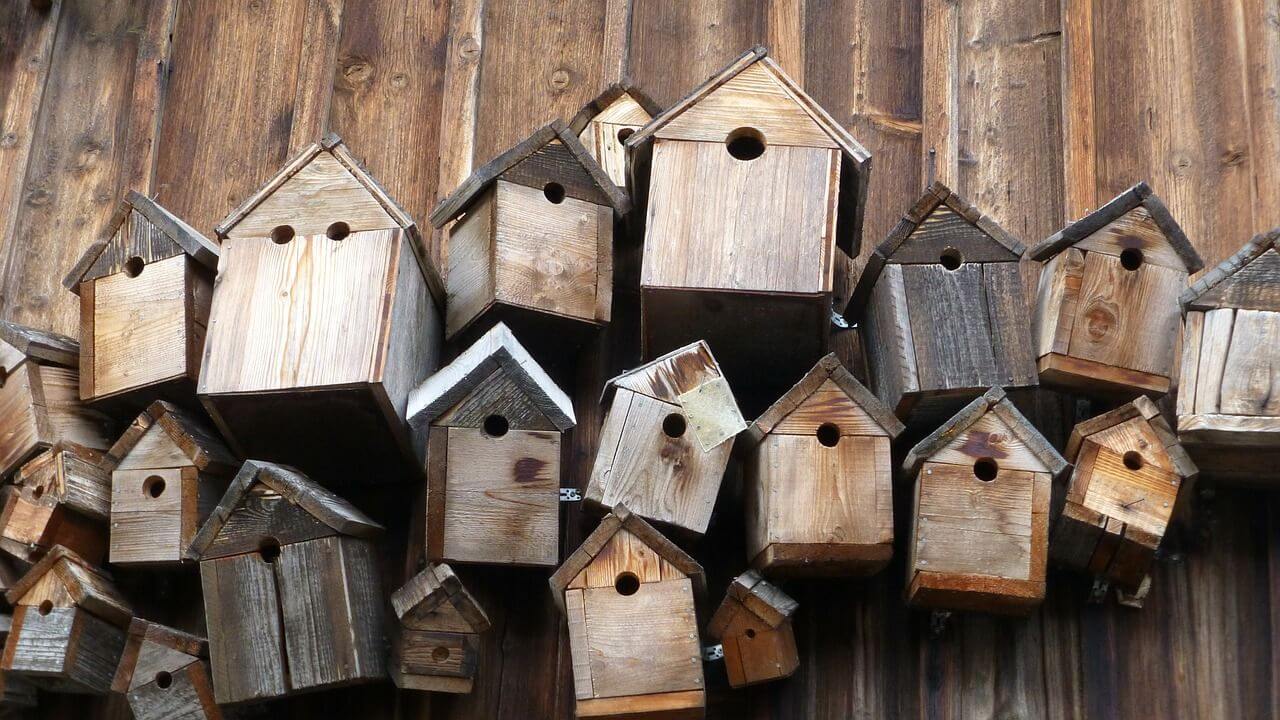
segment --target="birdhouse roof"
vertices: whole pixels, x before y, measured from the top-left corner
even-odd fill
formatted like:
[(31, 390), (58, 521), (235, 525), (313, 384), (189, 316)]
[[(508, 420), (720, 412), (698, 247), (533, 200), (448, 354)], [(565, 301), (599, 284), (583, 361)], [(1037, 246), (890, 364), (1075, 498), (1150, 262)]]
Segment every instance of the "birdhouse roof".
[[(618, 118), (601, 118), (602, 120), (627, 124), (643, 124), (662, 111), (660, 106), (647, 95), (632, 84), (628, 78), (620, 82), (612, 84), (599, 95), (584, 105), (568, 123), (569, 131), (576, 135), (580, 134), (590, 122), (607, 111), (623, 96), (628, 96), (648, 116), (643, 118), (634, 117)], [(639, 123), (633, 122), (639, 119)]]
[(1132, 401), (1076, 425), (1069, 436), (1066, 448), (1066, 457), (1075, 462), (1085, 440), (1136, 418), (1142, 418), (1149, 426), (1168, 456), (1173, 470), (1186, 479), (1198, 475), (1198, 469), (1181, 445), (1176, 435), (1153, 402), (1145, 396), (1140, 396)]
[(391, 603), (397, 618), (403, 620), (414, 613), (420, 615), (432, 612), (443, 603), (449, 603), (471, 627), (472, 632), (481, 633), (490, 628), (490, 622), (483, 610), (463, 585), (448, 564), (427, 564), (429, 565), (392, 594)]
[(56, 544), (4, 595), (10, 604), (17, 605), (50, 572), (54, 573), (58, 581), (66, 591), (74, 605), (103, 620), (123, 628), (127, 627), (132, 616), (132, 611), (128, 602), (115, 587), (110, 575), (104, 570), (93, 565), (66, 547)]
[(407, 416), (414, 427), (424, 427), (459, 402), (499, 370), (504, 371), (506, 378), (515, 383), (545, 416), (562, 432), (575, 426), (575, 417), (571, 400), (554, 382), (518, 341), (506, 325), (499, 322), (449, 364), (435, 373), (410, 393), (407, 406)]
[(203, 472), (220, 473), (233, 471), (237, 466), (237, 459), (213, 429), (190, 412), (165, 401), (157, 400), (145, 409), (130, 425), (107, 453), (114, 465), (121, 465), (153, 426), (159, 427), (190, 462), (191, 465)]
[(1179, 299), (1184, 311), (1192, 309), (1203, 310), (1222, 308), (1280, 311), (1280, 269), (1280, 227), (1255, 236), (1235, 253), (1204, 274), (1181, 294)]
[(77, 367), (79, 362), (79, 345), (74, 339), (57, 333), (47, 332), (5, 321), (0, 321), (0, 367), (6, 373), (13, 372), (24, 360), (31, 359), (38, 363), (73, 368)]
[(174, 673), (197, 661), (208, 657), (208, 642), (203, 638), (157, 623), (134, 617), (128, 627), (126, 642), (112, 685), (113, 692), (124, 694), (131, 690), (154, 681), (157, 673), (162, 672)]
[(716, 611), (707, 627), (707, 634), (714, 638), (722, 638), (728, 631), (737, 613), (738, 607), (744, 608), (770, 628), (776, 628), (792, 616), (798, 607), (798, 603), (779, 588), (766, 580), (756, 570), (748, 570), (734, 579), (728, 587), (725, 600)]
[[(536, 131), (527, 138), (476, 170), (432, 211), (429, 218), (432, 225), (438, 228), (462, 214), (476, 197), (492, 183), (527, 159), (538, 165), (553, 166), (554, 162), (538, 163), (539, 151), (556, 141), (564, 146), (573, 160), (585, 171), (590, 183), (615, 210), (620, 215), (630, 211), (631, 203), (625, 192), (617, 187), (568, 127), (564, 121), (557, 119)], [(539, 168), (545, 171), (550, 168)]]

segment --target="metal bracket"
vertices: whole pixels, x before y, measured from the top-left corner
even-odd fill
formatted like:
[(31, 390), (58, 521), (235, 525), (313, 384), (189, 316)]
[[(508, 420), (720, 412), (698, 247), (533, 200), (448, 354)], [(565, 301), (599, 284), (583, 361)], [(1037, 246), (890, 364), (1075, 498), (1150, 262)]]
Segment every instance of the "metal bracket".
[(582, 500), (582, 495), (580, 490), (576, 488), (559, 488), (559, 498), (560, 502), (577, 502)]
[(1104, 602), (1110, 586), (1110, 582), (1106, 579), (1102, 577), (1095, 577), (1093, 583), (1090, 594), (1087, 600), (1088, 604), (1100, 604)]
[(841, 313), (837, 312), (833, 306), (831, 313), (831, 324), (840, 329), (848, 329), (852, 327)]
[(702, 656), (704, 661), (714, 661), (724, 659), (724, 650), (722, 644), (716, 644), (714, 645), (706, 646), (702, 648)]

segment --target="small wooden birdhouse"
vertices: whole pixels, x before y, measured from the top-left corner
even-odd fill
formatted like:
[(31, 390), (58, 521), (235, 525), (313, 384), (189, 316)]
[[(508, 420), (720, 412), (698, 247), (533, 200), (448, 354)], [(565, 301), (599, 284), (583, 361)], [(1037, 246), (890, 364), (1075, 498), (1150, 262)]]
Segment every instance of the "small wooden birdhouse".
[(373, 681), (387, 676), (382, 602), (374, 538), (383, 528), (345, 501), (289, 467), (249, 459), (244, 463), (228, 490), (194, 540), (189, 552), (200, 564), (215, 699), (220, 705), (267, 699), (294, 693)]
[(573, 331), (576, 324), (603, 325), (611, 316), (614, 212), (622, 216), (630, 210), (630, 202), (562, 121), (557, 119), (479, 169), (434, 209), (429, 219), (437, 229), (456, 219), (449, 232), (448, 251), (446, 334), (450, 339), (467, 330), (482, 332), (494, 320), (501, 320), (523, 331), (555, 326), (555, 332)]
[(581, 109), (569, 123), (569, 130), (575, 134), (591, 157), (595, 159), (616, 186), (626, 188), (628, 184), (625, 141), (661, 111), (656, 103), (639, 89), (624, 81), (611, 86)]
[(575, 690), (577, 718), (702, 718), (705, 696), (694, 596), (706, 593), (702, 566), (638, 517), (619, 504), (549, 579), (555, 601), (567, 618)]
[(791, 618), (799, 604), (752, 569), (731, 581), (726, 595), (707, 627), (707, 634), (713, 640), (722, 644), (728, 684), (735, 688), (787, 678), (797, 669), (799, 662)]
[(218, 227), (222, 249), (199, 385), (199, 396), (224, 436), (240, 454), (307, 467), (329, 481), (387, 482), (407, 478), (421, 479), (421, 448), (410, 437), (404, 413), (409, 392), (437, 368), (441, 344), (442, 285), (424, 250), (418, 227), (357, 162), (335, 134), (305, 149)]
[(111, 474), (111, 510), (110, 563), (115, 564), (175, 564), (183, 561), (193, 538), (221, 498), (239, 464), (215, 432), (196, 416), (164, 401), (156, 401), (137, 417), (109, 452), (115, 466)]
[(1180, 440), (1202, 471), (1215, 477), (1250, 483), (1277, 483), (1280, 477), (1280, 358), (1280, 227), (1253, 238), (1232, 256), (1202, 276), (1179, 298), (1185, 315), (1181, 374), (1177, 400), (1177, 421)]
[(559, 498), (562, 433), (575, 426), (572, 402), (543, 371), (504, 324), (500, 323), (411, 394), (408, 417), (416, 432), (428, 433), (426, 525), (426, 556), (433, 561), (553, 566), (559, 561)]
[(80, 297), (81, 337), (79, 362), (80, 397), (83, 402), (108, 401), (133, 413), (160, 397), (192, 405), (194, 401), (219, 254), (218, 245), (142, 194), (131, 190), (109, 225), (106, 239), (91, 244), (62, 283)]
[(113, 681), (112, 691), (126, 696), (135, 720), (167, 720), (173, 718), (188, 720), (219, 720), (224, 716), (214, 700), (208, 665), (208, 644), (206, 639), (135, 617), (130, 624), (123, 653)]
[(1180, 325), (1176, 299), (1185, 288), (1188, 275), (1204, 267), (1200, 257), (1158, 197), (1142, 181), (1103, 206), (1031, 248), (1027, 256), (1043, 264), (1033, 324), (1040, 381), (1047, 386), (1091, 395), (1164, 395), (1170, 388)]
[(844, 368), (834, 354), (829, 354), (755, 421), (738, 439), (745, 452), (744, 467), (748, 561), (756, 568), (772, 574), (839, 575), (869, 575), (882, 569), (892, 557), (893, 523), (891, 442), (904, 428), (897, 418)]
[(1053, 478), (1065, 470), (1067, 462), (1007, 398), (1003, 390), (994, 387), (976, 399), (913, 448), (902, 465), (907, 476), (915, 479), (915, 494), (912, 533), (909, 546), (907, 600), (910, 605), (946, 610), (959, 610), (1021, 615), (1031, 612), (1044, 598), (1051, 486)]
[(125, 644), (125, 631), (131, 620), (131, 609), (106, 573), (65, 548), (58, 546), (48, 552), (6, 595), (14, 610), (12, 626), (0, 660), (0, 671), (26, 679), (44, 690), (67, 693), (104, 694), (110, 690), (114, 674)]
[(736, 435), (746, 427), (728, 383), (706, 343), (698, 341), (615, 378), (606, 383), (604, 402), (610, 403), (600, 435), (599, 447), (584, 500), (598, 508), (611, 509), (622, 503), (641, 517), (696, 534), (706, 532)]
[(0, 548), (23, 561), (34, 562), (56, 545), (64, 546), (90, 562), (100, 562), (106, 554), (111, 491), (109, 460), (103, 453), (70, 443), (59, 443), (27, 462), (14, 475), (15, 490), (9, 494), (0, 513)]
[(1137, 591), (1146, 575), (1185, 485), (1190, 484), (1199, 472), (1154, 404), (1143, 395), (1133, 401), (1075, 426), (1066, 447), (1066, 456), (1074, 465), (1064, 505), (1051, 536), (1050, 553), (1053, 559), (1104, 578), (1131, 592)]
[(926, 425), (938, 422), (991, 386), (1010, 388), (1036, 386), (1037, 378), (1029, 316), (1019, 264), (1025, 246), (942, 184), (935, 182), (870, 256), (850, 301), (850, 318), (861, 322), (872, 391), (910, 425)]
[(397, 688), (435, 692), (466, 693), (471, 692), (479, 658), (479, 635), (490, 628), (489, 619), (447, 564), (430, 565), (391, 595), (391, 602), (398, 624), (392, 646), (390, 675)]
[(107, 435), (108, 418), (100, 412), (81, 404), (78, 395), (78, 377), (76, 369), (79, 351), (77, 343), (68, 337), (0, 321), (0, 478), (6, 478), (21, 465), (38, 453), (63, 440), (96, 450), (105, 450), (110, 444)]
[[(11, 712), (16, 717), (22, 717), (16, 711), (37, 707), (37, 691), (34, 685), (20, 675), (0, 671), (0, 717), (9, 717)], [(12, 616), (8, 614), (1, 614), (0, 619), (0, 646), (6, 643), (12, 626)]]

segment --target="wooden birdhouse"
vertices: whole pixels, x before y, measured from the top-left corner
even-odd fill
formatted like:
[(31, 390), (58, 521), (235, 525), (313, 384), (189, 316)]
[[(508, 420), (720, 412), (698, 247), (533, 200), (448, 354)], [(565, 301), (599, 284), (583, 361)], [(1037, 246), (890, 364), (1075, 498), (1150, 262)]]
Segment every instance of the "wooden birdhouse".
[(25, 678), (43, 690), (66, 693), (104, 694), (110, 690), (114, 674), (125, 644), (125, 631), (131, 620), (131, 609), (106, 573), (65, 548), (58, 546), (48, 552), (6, 595), (14, 610), (12, 626), (0, 660), (0, 672)]
[(383, 528), (345, 501), (289, 467), (251, 460), (246, 461), (217, 507), (191, 544), (191, 558), (199, 560), (208, 632), (215, 701), (220, 704), (239, 703), (377, 680), (387, 677), (382, 597), (373, 537), (381, 533)]
[(799, 604), (752, 569), (730, 582), (727, 593), (707, 627), (707, 634), (713, 640), (722, 644), (727, 677), (730, 685), (735, 688), (782, 679), (791, 676), (799, 665), (798, 654), (791, 619)]
[(323, 474), (326, 481), (388, 482), (407, 477), (421, 479), (421, 446), (410, 437), (404, 413), (409, 392), (437, 368), (441, 343), (442, 285), (424, 250), (418, 227), (357, 162), (336, 134), (306, 148), (217, 228), (222, 246), (198, 395), (223, 434), (241, 455), (295, 464)]
[(1066, 447), (1066, 456), (1074, 465), (1064, 505), (1051, 536), (1050, 553), (1053, 559), (1105, 578), (1129, 592), (1136, 592), (1142, 584), (1180, 496), (1199, 472), (1154, 404), (1144, 396), (1075, 426)]
[(628, 138), (626, 145), (631, 154), (636, 198), (648, 197), (641, 276), (643, 349), (649, 358), (696, 340), (706, 340), (721, 359), (735, 385), (798, 377), (827, 351), (838, 253), (855, 257), (858, 252), (871, 155), (796, 84), (760, 46), (744, 54)]
[(108, 542), (111, 488), (109, 458), (100, 452), (70, 443), (59, 443), (27, 462), (14, 475), (15, 490), (9, 494), (0, 513), (0, 549), (21, 560), (35, 562), (54, 546), (61, 545), (90, 562), (100, 562), (105, 556)]
[(130, 624), (123, 653), (113, 681), (112, 691), (126, 696), (135, 720), (167, 720), (173, 718), (188, 720), (219, 720), (224, 716), (214, 700), (208, 665), (208, 644), (206, 639), (135, 617)]
[(62, 283), (80, 297), (81, 337), (79, 363), (80, 397), (83, 402), (105, 401), (134, 413), (159, 397), (193, 405), (219, 254), (218, 245), (142, 194), (131, 190), (109, 225), (106, 239), (91, 244)]
[(111, 564), (177, 564), (184, 560), (192, 540), (221, 498), (238, 467), (236, 459), (215, 432), (195, 415), (163, 401), (156, 401), (137, 417), (109, 452), (115, 467), (111, 474), (110, 508), (111, 512), (110, 559)]
[(426, 525), (426, 552), (431, 561), (553, 566), (559, 561), (559, 498), (562, 433), (575, 426), (572, 403), (539, 366), (504, 324), (499, 323), (453, 361), (412, 392), (408, 412), (414, 431), (428, 434)]
[(471, 692), (479, 658), (479, 635), (491, 627), (487, 616), (447, 564), (430, 565), (391, 595), (391, 603), (398, 622), (392, 646), (390, 675), (397, 688), (435, 692), (466, 693)]
[[(20, 675), (0, 671), (0, 717), (9, 717), (9, 713), (14, 713), (14, 717), (24, 717), (16, 713), (22, 710), (37, 707), (37, 691), (34, 685)], [(12, 616), (8, 614), (1, 614), (0, 619), (0, 646), (6, 643), (12, 626)]]
[(1177, 353), (1179, 316), (1176, 299), (1186, 286), (1187, 276), (1203, 268), (1203, 262), (1167, 209), (1144, 182), (1130, 188), (1105, 205), (1031, 248), (1027, 256), (1043, 264), (1033, 322), (1040, 380), (1044, 385), (1073, 392), (1096, 395), (1163, 395), (1169, 390)]
[(1177, 421), (1180, 440), (1204, 473), (1240, 482), (1273, 484), (1280, 480), (1280, 391), (1280, 287), (1280, 228), (1254, 237), (1232, 256), (1202, 276), (1179, 298), (1185, 315), (1181, 374), (1177, 400)]
[(706, 593), (702, 566), (638, 517), (619, 504), (549, 579), (555, 601), (567, 618), (578, 718), (703, 718), (705, 695), (694, 597)]
[(611, 86), (581, 109), (568, 124), (571, 132), (575, 134), (590, 156), (595, 159), (616, 187), (626, 188), (628, 184), (625, 141), (661, 111), (656, 103), (639, 89), (625, 81)]
[(1025, 246), (942, 184), (935, 181), (871, 255), (850, 300), (850, 318), (861, 323), (872, 391), (910, 425), (925, 425), (938, 422), (990, 387), (1019, 388), (1038, 384), (1028, 310), (1019, 265)]
[(909, 544), (907, 603), (927, 608), (1025, 615), (1039, 605), (1044, 596), (1051, 483), (1068, 465), (1062, 457), (1008, 399), (1003, 390), (994, 387), (970, 403), (910, 451), (903, 465), (906, 476), (914, 478), (915, 486), (912, 533)]
[(600, 436), (599, 447), (583, 500), (598, 508), (611, 509), (622, 503), (641, 517), (695, 534), (705, 534), (733, 446), (732, 439), (746, 427), (731, 390), (707, 344), (699, 340), (607, 382), (603, 400), (609, 405)]
[(42, 451), (62, 441), (70, 442), (94, 450), (104, 450), (111, 445), (107, 435), (108, 418), (103, 414), (82, 404), (79, 399), (77, 366), (79, 350), (77, 343), (68, 337), (0, 321), (0, 478), (6, 478), (21, 465)]
[(891, 442), (904, 428), (897, 418), (844, 368), (834, 354), (829, 354), (755, 421), (738, 439), (744, 451), (744, 467), (748, 561), (756, 568), (771, 574), (868, 575), (881, 570), (892, 557), (893, 523)]

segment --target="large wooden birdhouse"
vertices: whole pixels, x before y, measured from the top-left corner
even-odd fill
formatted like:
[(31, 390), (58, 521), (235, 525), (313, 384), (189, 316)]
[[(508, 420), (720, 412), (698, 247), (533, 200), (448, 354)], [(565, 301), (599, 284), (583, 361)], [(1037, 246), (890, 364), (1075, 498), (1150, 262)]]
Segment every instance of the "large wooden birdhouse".
[(1179, 298), (1185, 315), (1181, 374), (1177, 400), (1177, 423), (1180, 440), (1205, 474), (1247, 483), (1275, 483), (1280, 481), (1280, 360), (1280, 228), (1255, 237), (1232, 256), (1202, 276)]
[(222, 720), (222, 712), (215, 702), (208, 667), (208, 642), (203, 638), (139, 618), (134, 618), (129, 626), (125, 647), (113, 680), (112, 691), (126, 696), (135, 720), (169, 720), (175, 718), (186, 720)]
[(731, 581), (726, 595), (707, 626), (708, 637), (722, 644), (726, 673), (730, 685), (735, 688), (782, 679), (790, 676), (798, 668), (799, 660), (791, 619), (799, 604), (752, 569)]
[(1052, 558), (1111, 581), (1130, 593), (1140, 588), (1175, 509), (1176, 502), (1199, 472), (1154, 404), (1143, 395), (1133, 401), (1075, 426), (1066, 448), (1066, 456), (1074, 465), (1063, 508), (1051, 536), (1050, 553)]
[(648, 199), (641, 276), (643, 348), (648, 358), (702, 338), (718, 353), (733, 383), (771, 385), (771, 378), (797, 378), (826, 352), (838, 255), (857, 256), (871, 155), (780, 68), (762, 47), (748, 51), (626, 140), (632, 156), (634, 193)]
[(614, 216), (627, 214), (631, 203), (565, 125), (557, 119), (477, 170), (431, 212), (430, 221), (437, 229), (455, 220), (449, 231), (448, 252), (446, 334), (450, 339), (467, 330), (477, 335), (498, 319), (531, 335), (575, 331), (575, 327), (605, 325), (611, 316)]
[(597, 162), (616, 186), (624, 189), (628, 185), (625, 142), (629, 137), (648, 123), (660, 110), (656, 103), (644, 93), (625, 80), (611, 86), (581, 109), (568, 123), (570, 131), (575, 134), (586, 150)]
[(200, 562), (215, 700), (220, 704), (248, 702), (296, 693), (368, 682), (386, 677), (383, 603), (373, 538), (383, 529), (350, 504), (291, 468), (249, 459), (245, 462), (224, 497), (194, 540), (189, 553)]
[(80, 403), (78, 392), (78, 344), (68, 337), (0, 321), (0, 479), (6, 478), (21, 465), (43, 450), (63, 441), (96, 450), (104, 450), (111, 445), (107, 435), (108, 417)]
[(441, 342), (442, 285), (424, 250), (418, 227), (358, 163), (336, 135), (331, 135), (305, 149), (217, 227), (222, 246), (198, 395), (223, 434), (242, 455), (301, 465), (336, 483), (347, 477), (365, 484), (420, 477), (421, 446), (413, 442), (404, 416), (408, 393), (437, 368)]
[(746, 427), (728, 383), (706, 343), (696, 342), (610, 380), (606, 385), (604, 401), (610, 403), (600, 435), (600, 441), (584, 500), (600, 509), (625, 504), (634, 514), (696, 535), (706, 532), (732, 449), (734, 437)]
[(705, 696), (694, 596), (706, 593), (702, 567), (643, 520), (619, 504), (549, 579), (555, 601), (567, 618), (576, 702), (577, 718), (702, 718)]
[(57, 545), (5, 595), (14, 608), (12, 626), (0, 660), (0, 671), (26, 679), (44, 690), (68, 693), (106, 694), (109, 690), (125, 644), (125, 630), (130, 622), (132, 613), (128, 602), (121, 596), (108, 575), (71, 551)]
[(914, 479), (913, 525), (909, 543), (907, 599), (910, 605), (945, 610), (962, 610), (1019, 615), (1031, 612), (1044, 598), (1051, 486), (1053, 478), (1065, 470), (1067, 462), (1014, 406), (1002, 390), (995, 387), (976, 399), (913, 448), (902, 465), (906, 476)]
[(891, 559), (893, 539), (891, 442), (904, 428), (897, 418), (844, 368), (834, 354), (829, 354), (755, 421), (738, 439), (744, 451), (744, 467), (748, 562), (769, 574), (866, 575), (880, 571)]
[(215, 432), (196, 416), (164, 401), (156, 401), (138, 416), (109, 451), (112, 462), (110, 503), (111, 511), (110, 560), (111, 564), (176, 564), (184, 560), (192, 540), (221, 498), (238, 467), (236, 459)]
[(428, 433), (426, 520), (426, 557), (433, 561), (553, 566), (559, 561), (559, 495), (563, 433), (575, 425), (572, 403), (525, 350), (505, 325), (500, 323), (410, 395), (409, 418), (415, 431)]
[(447, 564), (430, 564), (391, 595), (391, 603), (397, 622), (390, 662), (390, 676), (398, 688), (436, 692), (467, 693), (471, 691), (479, 659), (479, 636), (491, 626), (486, 615)]
[(0, 549), (21, 560), (33, 563), (57, 544), (69, 549), (90, 562), (100, 562), (106, 554), (111, 491), (110, 459), (103, 453), (70, 443), (59, 443), (27, 462), (14, 474), (14, 489), (6, 498), (0, 517)]
[(1178, 295), (1185, 289), (1188, 275), (1203, 268), (1203, 262), (1170, 213), (1145, 183), (1138, 183), (1105, 205), (1031, 248), (1027, 256), (1043, 264), (1033, 322), (1036, 355), (1041, 384), (1088, 395), (1163, 395), (1169, 390), (1174, 373), (1179, 331)]
[(91, 245), (63, 281), (63, 285), (80, 297), (81, 336), (79, 365), (80, 395), (83, 402), (105, 401), (133, 412), (162, 397), (193, 405), (219, 254), (218, 245), (145, 196), (131, 190), (108, 227), (106, 238)]
[(990, 387), (1018, 388), (1038, 384), (1028, 310), (1019, 263), (1025, 249), (1021, 243), (942, 184), (935, 181), (871, 255), (850, 300), (850, 316), (861, 323), (872, 391), (910, 425), (925, 425), (938, 422)]

